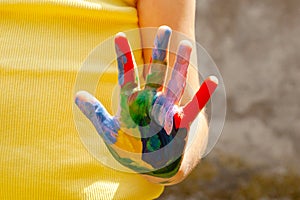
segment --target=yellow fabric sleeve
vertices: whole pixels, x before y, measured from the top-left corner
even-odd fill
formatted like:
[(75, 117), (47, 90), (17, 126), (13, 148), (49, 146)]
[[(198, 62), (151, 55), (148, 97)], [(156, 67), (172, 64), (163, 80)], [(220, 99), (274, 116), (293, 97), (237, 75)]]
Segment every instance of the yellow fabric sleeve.
[[(79, 137), (73, 120), (72, 107), (74, 99), (73, 94), (73, 88), (77, 73), (81, 65), (91, 50), (104, 40), (120, 31), (124, 31), (138, 27), (137, 14), (133, 1), (78, 1), (73, 0), (63, 1), (10, 1), (0, 1), (0, 94), (0, 124), (0, 199), (152, 199), (157, 198), (161, 193), (164, 187), (147, 182), (144, 178), (137, 174), (121, 172), (102, 165), (84, 147)], [(112, 89), (117, 83), (117, 71), (115, 65), (104, 76), (103, 80), (107, 80), (97, 92), (97, 96), (106, 106), (110, 106)], [(139, 46), (140, 39), (136, 38), (129, 41)], [(136, 60), (141, 63), (141, 53), (136, 53)], [(109, 52), (102, 52), (104, 57)]]

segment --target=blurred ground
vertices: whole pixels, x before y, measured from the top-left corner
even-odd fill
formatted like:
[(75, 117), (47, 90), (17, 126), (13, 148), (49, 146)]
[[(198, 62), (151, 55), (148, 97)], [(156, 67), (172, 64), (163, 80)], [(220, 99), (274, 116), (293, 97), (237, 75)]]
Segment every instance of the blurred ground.
[(202, 162), (186, 181), (175, 186), (168, 187), (160, 198), (168, 200), (185, 199), (284, 199), (300, 199), (300, 139), (300, 43), (300, 0), (245, 0), (241, 1), (233, 0), (197, 0), (197, 41), (206, 48), (220, 69), (225, 83), (227, 95), (227, 116), (224, 129), (220, 139), (213, 151)]

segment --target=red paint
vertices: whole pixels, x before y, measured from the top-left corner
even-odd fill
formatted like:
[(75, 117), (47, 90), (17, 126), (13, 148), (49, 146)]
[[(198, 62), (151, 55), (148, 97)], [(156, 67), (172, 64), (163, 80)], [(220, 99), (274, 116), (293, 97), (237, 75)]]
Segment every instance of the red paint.
[(193, 98), (187, 105), (183, 107), (183, 113), (179, 115), (177, 112), (174, 116), (174, 121), (176, 129), (181, 128), (189, 128), (190, 125), (197, 116), (198, 114), (204, 107), (212, 95), (216, 88), (218, 84), (218, 83), (210, 78), (207, 78), (203, 83)]
[(127, 60), (127, 62), (125, 63), (123, 63), (124, 73), (124, 83), (121, 85), (123, 86), (127, 83), (136, 81), (135, 80), (134, 65), (134, 63), (133, 62), (131, 49), (129, 45), (128, 41), (126, 37), (122, 35), (118, 35), (115, 39), (115, 42), (122, 53), (122, 55), (117, 55), (120, 56), (125, 55)]
[(181, 125), (182, 116), (177, 113), (175, 113), (175, 115), (173, 117), (175, 128), (178, 129), (182, 127), (183, 126), (179, 126)]

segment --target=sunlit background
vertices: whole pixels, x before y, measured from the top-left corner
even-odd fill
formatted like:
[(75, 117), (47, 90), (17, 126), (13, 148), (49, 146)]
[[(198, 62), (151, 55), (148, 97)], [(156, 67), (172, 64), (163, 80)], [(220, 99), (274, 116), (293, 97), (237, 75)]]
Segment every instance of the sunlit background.
[(296, 0), (197, 0), (197, 11), (196, 22), (197, 42), (204, 46), (219, 67), (225, 83), (227, 95), (227, 116), (224, 129), (219, 141), (213, 150), (183, 183), (167, 188), (160, 199), (172, 200), (179, 199), (265, 199), (300, 199), (300, 82), (300, 1)]

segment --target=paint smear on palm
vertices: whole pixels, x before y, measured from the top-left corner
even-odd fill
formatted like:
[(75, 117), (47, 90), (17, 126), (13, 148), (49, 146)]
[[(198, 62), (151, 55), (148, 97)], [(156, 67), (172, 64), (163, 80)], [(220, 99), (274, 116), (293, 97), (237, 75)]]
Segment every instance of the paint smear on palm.
[(125, 132), (124, 132), (120, 129), (118, 132), (117, 141), (115, 143), (116, 146), (125, 151), (131, 152), (134, 153), (141, 153), (142, 151), (142, 143), (140, 139), (141, 138), (134, 137)]
[(144, 91), (139, 91), (132, 94), (128, 99), (129, 110), (130, 116), (135, 123), (140, 126), (145, 126), (149, 125), (151, 121), (150, 116), (150, 112), (152, 109), (153, 100), (155, 99), (155, 95), (156, 93), (155, 91), (147, 90), (142, 90)]

